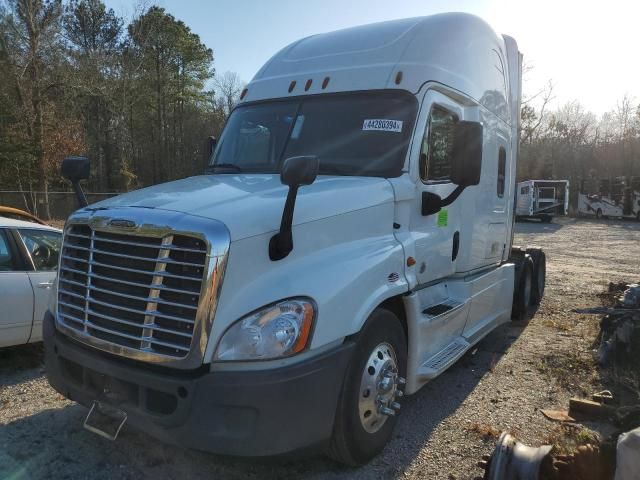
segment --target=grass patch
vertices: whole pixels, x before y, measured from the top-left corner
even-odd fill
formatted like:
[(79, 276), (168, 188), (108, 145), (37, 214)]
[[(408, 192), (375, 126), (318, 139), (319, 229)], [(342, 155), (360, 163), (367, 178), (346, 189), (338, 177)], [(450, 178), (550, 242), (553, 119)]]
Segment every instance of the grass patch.
[(593, 445), (595, 446), (600, 444), (600, 438), (597, 433), (580, 425), (570, 424), (560, 424), (555, 426), (546, 436), (543, 443), (554, 446), (554, 453), (561, 455), (567, 455), (575, 452), (578, 447), (585, 445)]
[(467, 427), (466, 426), (466, 430), (477, 435), (486, 441), (495, 440), (500, 436), (501, 431), (490, 425), (482, 424), (478, 423), (474, 423)]
[(552, 355), (544, 355), (537, 367), (539, 371), (555, 379), (561, 386), (569, 391), (574, 391), (577, 389), (583, 395), (587, 395), (589, 392), (588, 386), (593, 384), (597, 376), (597, 366), (594, 360), (590, 354), (586, 352), (566, 352), (564, 353), (556, 353)]

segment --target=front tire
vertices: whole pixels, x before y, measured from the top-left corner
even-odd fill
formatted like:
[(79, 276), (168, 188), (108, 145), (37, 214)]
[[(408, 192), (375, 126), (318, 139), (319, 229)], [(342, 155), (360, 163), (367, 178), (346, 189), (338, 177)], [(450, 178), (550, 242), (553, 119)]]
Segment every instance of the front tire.
[(596, 212), (596, 219), (600, 220), (601, 218), (602, 220), (602, 211), (599, 207)]
[(406, 375), (407, 349), (405, 332), (397, 316), (390, 311), (380, 308), (373, 312), (359, 335), (353, 357), (349, 365), (338, 404), (331, 443), (328, 455), (338, 462), (352, 466), (358, 466), (366, 463), (382, 451), (391, 438), (397, 419), (402, 386)]

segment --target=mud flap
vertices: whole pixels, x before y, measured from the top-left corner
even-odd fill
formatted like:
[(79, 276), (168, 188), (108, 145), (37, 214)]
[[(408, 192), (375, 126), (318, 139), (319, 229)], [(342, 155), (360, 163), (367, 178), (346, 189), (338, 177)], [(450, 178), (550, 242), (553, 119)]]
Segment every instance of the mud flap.
[(88, 430), (110, 440), (115, 441), (127, 419), (127, 413), (119, 409), (102, 403), (97, 401), (94, 401), (83, 423), (83, 427)]

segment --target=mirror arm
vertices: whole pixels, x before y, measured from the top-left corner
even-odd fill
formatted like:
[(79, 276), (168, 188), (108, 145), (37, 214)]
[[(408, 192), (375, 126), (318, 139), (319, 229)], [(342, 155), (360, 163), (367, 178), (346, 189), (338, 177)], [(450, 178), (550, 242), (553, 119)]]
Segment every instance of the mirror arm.
[(440, 207), (445, 207), (449, 205), (455, 201), (460, 195), (464, 190), (467, 187), (458, 185), (445, 199), (441, 200)]
[(284, 208), (279, 232), (270, 239), (269, 246), (269, 256), (272, 261), (276, 261), (285, 258), (293, 249), (292, 226), (296, 199), (299, 185), (291, 185), (289, 188)]
[(88, 204), (85, 194), (78, 180), (77, 180), (72, 183), (72, 184), (78, 203), (80, 207), (81, 208), (86, 207)]

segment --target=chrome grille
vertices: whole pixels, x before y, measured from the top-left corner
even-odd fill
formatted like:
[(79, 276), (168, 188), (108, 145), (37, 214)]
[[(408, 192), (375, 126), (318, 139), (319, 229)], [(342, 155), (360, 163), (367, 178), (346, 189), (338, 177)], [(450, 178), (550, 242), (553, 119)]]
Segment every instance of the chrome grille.
[(58, 287), (58, 322), (86, 337), (91, 337), (130, 349), (181, 359), (189, 354), (197, 323), (201, 292), (208, 264), (206, 242), (198, 237), (170, 232), (157, 236), (134, 235), (95, 229), (87, 224), (71, 224), (66, 228), (60, 264)]

